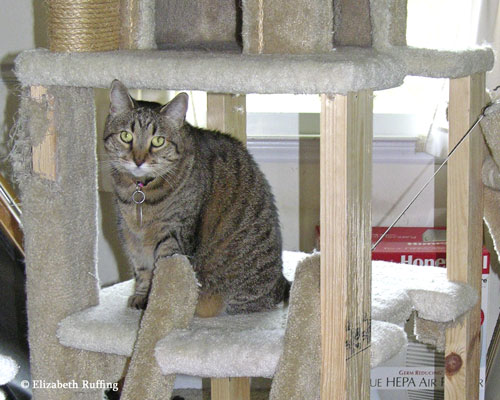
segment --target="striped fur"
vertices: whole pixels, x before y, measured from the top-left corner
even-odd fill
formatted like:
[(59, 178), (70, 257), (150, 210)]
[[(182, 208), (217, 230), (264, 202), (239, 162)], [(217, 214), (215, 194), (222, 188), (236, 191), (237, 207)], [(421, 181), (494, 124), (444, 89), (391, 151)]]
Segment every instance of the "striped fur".
[[(111, 106), (104, 134), (105, 147), (110, 157), (118, 212), (118, 225), (125, 249), (134, 268), (136, 280), (136, 292), (129, 300), (129, 306), (140, 308), (146, 307), (153, 269), (159, 260), (177, 253), (188, 256), (197, 275), (201, 299), (222, 298), (221, 306), (229, 313), (242, 313), (271, 309), (283, 299), (287, 284), (282, 274), (281, 250), (282, 246), (278, 214), (268, 182), (251, 156), (240, 142), (226, 134), (193, 127), (184, 121), (187, 108), (187, 95), (182, 93), (164, 107), (155, 103), (137, 102), (129, 96), (125, 87), (119, 81), (114, 81), (111, 90)], [(142, 206), (142, 226), (139, 225), (132, 196), (138, 181), (143, 182), (146, 199)], [(151, 145), (152, 136), (163, 136), (166, 140), (164, 146), (156, 148)], [(119, 138), (122, 130), (133, 134), (133, 143), (126, 144)]]

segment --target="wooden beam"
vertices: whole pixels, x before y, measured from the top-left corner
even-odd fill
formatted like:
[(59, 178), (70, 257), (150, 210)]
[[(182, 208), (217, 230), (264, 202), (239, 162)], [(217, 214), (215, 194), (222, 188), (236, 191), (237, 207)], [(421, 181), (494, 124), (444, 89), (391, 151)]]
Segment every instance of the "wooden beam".
[(371, 258), (370, 254), (371, 234), (371, 159), (373, 103), (371, 91), (362, 91), (346, 95), (322, 96), (321, 123), (321, 159), (320, 163), (321, 185), (321, 324), (322, 348), (321, 398), (340, 400), (347, 399), (358, 400), (369, 399), (370, 379), (371, 299)]
[(239, 378), (211, 378), (211, 400), (250, 400), (250, 378), (243, 377), (243, 378), (237, 377)]
[[(246, 144), (246, 97), (243, 95), (221, 94), (207, 93), (207, 125), (208, 129), (213, 129), (230, 134)], [(211, 400), (250, 400), (250, 378), (244, 377), (236, 378), (211, 378)]]
[[(482, 251), (483, 226), (482, 222), (483, 210), (483, 194), (481, 176), (484, 143), (479, 127), (475, 129), (456, 151), (448, 163), (447, 222), (447, 275), (450, 280), (467, 283), (481, 293)], [(470, 400), (477, 399), (479, 394), (480, 326), (480, 300), (475, 307), (458, 326), (448, 329), (446, 333), (445, 374), (445, 399), (450, 400)], [(453, 147), (475, 121), (485, 103), (485, 77), (483, 73), (462, 78), (450, 80), (449, 121), (449, 149)]]
[(209, 93), (207, 95), (207, 125), (208, 129), (218, 130), (222, 132), (228, 133), (235, 137), (246, 144), (246, 95), (221, 94)]
[(54, 120), (54, 99), (49, 95), (46, 87), (40, 86), (32, 86), (30, 89), (30, 94), (32, 99), (38, 102), (46, 102), (47, 106), (47, 119), (48, 121), (47, 130), (44, 134), (43, 138), (38, 145), (32, 147), (32, 156), (33, 172), (38, 174), (46, 179), (56, 181), (56, 142), (57, 144)]

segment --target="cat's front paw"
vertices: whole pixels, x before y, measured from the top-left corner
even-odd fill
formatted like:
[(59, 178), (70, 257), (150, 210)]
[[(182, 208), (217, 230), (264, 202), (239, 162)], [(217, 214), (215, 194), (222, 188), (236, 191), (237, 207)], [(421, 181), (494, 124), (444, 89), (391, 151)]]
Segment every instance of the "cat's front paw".
[(129, 297), (128, 302), (128, 307), (138, 309), (142, 309), (142, 310), (146, 309), (148, 299), (148, 295), (142, 295), (134, 294)]

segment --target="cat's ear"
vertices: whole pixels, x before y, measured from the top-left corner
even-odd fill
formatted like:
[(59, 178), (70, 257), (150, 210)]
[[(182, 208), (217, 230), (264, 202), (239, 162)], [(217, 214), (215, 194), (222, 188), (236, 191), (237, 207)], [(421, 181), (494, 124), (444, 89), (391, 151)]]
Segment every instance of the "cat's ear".
[(176, 129), (181, 128), (184, 123), (188, 107), (188, 103), (189, 97), (186, 93), (180, 93), (173, 99), (167, 104), (161, 108), (160, 113), (163, 116), (173, 123)]
[(111, 84), (110, 95), (110, 114), (114, 115), (130, 111), (134, 108), (134, 101), (130, 96), (126, 87), (119, 80), (115, 79)]

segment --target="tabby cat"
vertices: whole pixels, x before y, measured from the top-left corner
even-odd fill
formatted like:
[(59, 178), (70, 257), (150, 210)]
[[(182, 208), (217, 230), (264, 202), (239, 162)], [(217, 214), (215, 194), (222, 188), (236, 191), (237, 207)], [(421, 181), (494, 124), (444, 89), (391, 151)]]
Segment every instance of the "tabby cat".
[(135, 292), (129, 299), (129, 306), (141, 309), (146, 307), (153, 271), (159, 260), (177, 254), (186, 255), (192, 264), (199, 284), (198, 316), (211, 316), (224, 310), (229, 314), (253, 312), (271, 309), (283, 300), (288, 284), (282, 274), (282, 243), (278, 214), (268, 182), (242, 143), (226, 134), (194, 127), (184, 121), (188, 105), (188, 95), (182, 92), (164, 106), (157, 103), (134, 100), (120, 81), (116, 80), (111, 85), (109, 114), (106, 121), (104, 136), (105, 148), (110, 159), (118, 216), (118, 227), (125, 249), (134, 268), (136, 283)]

